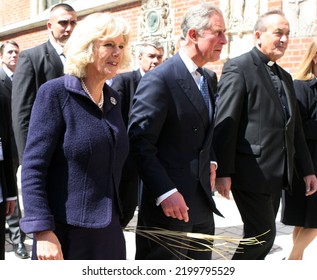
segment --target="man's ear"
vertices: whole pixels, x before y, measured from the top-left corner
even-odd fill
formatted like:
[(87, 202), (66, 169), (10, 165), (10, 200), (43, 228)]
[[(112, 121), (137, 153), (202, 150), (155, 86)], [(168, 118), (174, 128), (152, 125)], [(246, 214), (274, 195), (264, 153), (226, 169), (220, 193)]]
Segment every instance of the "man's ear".
[(52, 24), (50, 24), (52, 23), (48, 21), (46, 25), (48, 30), (51, 31)]
[(187, 35), (188, 33), (188, 39), (194, 43), (197, 43), (199, 34), (198, 35), (198, 31), (195, 29), (189, 29)]
[(256, 31), (254, 34), (255, 42), (256, 45), (260, 47), (261, 47), (261, 42), (262, 44), (261, 39), (261, 32), (260, 31)]

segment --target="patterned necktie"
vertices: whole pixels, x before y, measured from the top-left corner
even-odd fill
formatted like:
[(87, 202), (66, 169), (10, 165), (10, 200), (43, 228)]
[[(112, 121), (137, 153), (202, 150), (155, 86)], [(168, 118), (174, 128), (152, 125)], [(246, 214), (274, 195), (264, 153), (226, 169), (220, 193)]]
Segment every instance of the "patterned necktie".
[(197, 73), (198, 71), (201, 75), (200, 82), (200, 91), (205, 103), (207, 107), (208, 111), (210, 111), (210, 104), (209, 106), (210, 98), (209, 93), (207, 80), (203, 69), (199, 67), (198, 69), (197, 67)]

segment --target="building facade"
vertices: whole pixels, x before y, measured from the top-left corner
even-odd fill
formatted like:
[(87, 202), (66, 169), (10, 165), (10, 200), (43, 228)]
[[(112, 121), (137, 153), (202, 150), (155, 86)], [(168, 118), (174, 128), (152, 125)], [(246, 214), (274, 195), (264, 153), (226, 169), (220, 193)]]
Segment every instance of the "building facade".
[[(0, 0), (0, 42), (12, 39), (16, 40), (20, 46), (21, 50), (35, 46), (46, 41), (48, 37), (46, 25), (50, 7), (61, 2), (65, 2), (71, 5), (77, 12), (79, 19), (93, 12), (110, 12), (127, 19), (131, 26), (131, 36), (130, 47), (132, 58), (129, 71), (138, 66), (136, 61), (137, 49), (141, 42), (150, 37), (160, 38), (164, 46), (166, 59), (177, 51), (177, 43), (180, 32), (180, 21), (188, 8), (201, 2), (200, 0), (91, 0), (74, 0), (70, 1), (56, 0)], [(227, 26), (228, 43), (222, 53), (221, 60), (209, 66), (219, 74), (225, 61), (249, 50), (253, 47), (252, 30), (257, 17), (268, 10), (276, 8), (283, 10), (291, 25), (291, 35), (288, 51), (279, 63), (292, 74), (296, 72), (298, 64), (307, 46), (316, 36), (317, 16), (317, 0), (205, 0), (219, 7), (223, 12)]]

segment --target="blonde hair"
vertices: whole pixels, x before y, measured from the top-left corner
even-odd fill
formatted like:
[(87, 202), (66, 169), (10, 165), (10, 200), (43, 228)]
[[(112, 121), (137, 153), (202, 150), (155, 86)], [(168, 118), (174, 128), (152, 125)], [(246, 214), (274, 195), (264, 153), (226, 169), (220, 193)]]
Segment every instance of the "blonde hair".
[[(129, 35), (130, 29), (128, 23), (123, 19), (117, 16), (107, 13), (94, 13), (89, 15), (79, 22), (72, 33), (64, 48), (64, 52), (67, 57), (64, 70), (65, 74), (69, 74), (81, 78), (86, 77), (86, 67), (88, 64), (93, 62), (93, 54), (94, 44), (97, 39), (101, 39), (114, 38), (120, 35), (123, 35), (125, 46), (129, 43)], [(123, 68), (129, 64), (130, 59), (128, 51), (126, 47), (123, 48), (123, 55), (118, 68)]]
[(317, 38), (315, 38), (310, 44), (301, 61), (299, 65), (299, 69), (294, 78), (298, 80), (310, 80), (314, 78), (313, 70), (314, 62), (313, 60), (317, 53)]

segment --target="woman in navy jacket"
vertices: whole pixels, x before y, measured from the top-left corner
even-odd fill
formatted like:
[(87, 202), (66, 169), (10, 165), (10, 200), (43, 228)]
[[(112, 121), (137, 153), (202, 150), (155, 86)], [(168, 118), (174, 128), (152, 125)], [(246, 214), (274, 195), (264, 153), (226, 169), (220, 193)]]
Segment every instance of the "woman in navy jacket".
[(128, 153), (128, 140), (121, 114), (118, 94), (104, 83), (115, 75), (118, 68), (128, 61), (125, 47), (128, 42), (128, 24), (118, 17), (103, 13), (96, 13), (88, 16), (78, 24), (64, 49), (66, 55), (65, 76), (46, 82), (39, 90), (32, 111), (26, 147), (22, 163), (22, 188), (25, 216), (21, 221), (21, 227), (25, 233), (34, 233), (35, 241), (33, 245), (32, 259), (125, 259), (125, 239), (119, 222), (120, 208), (118, 201), (118, 189), (122, 166)]

